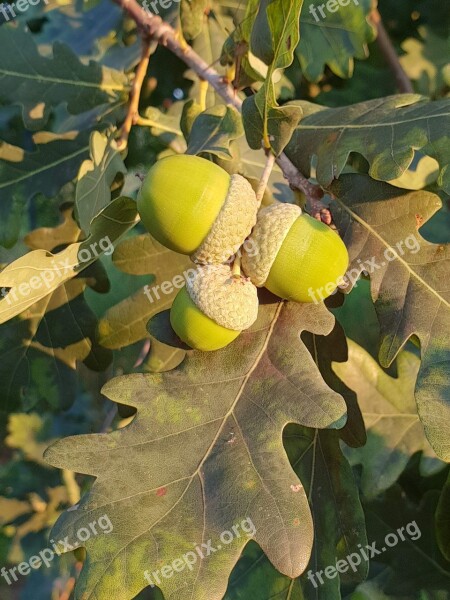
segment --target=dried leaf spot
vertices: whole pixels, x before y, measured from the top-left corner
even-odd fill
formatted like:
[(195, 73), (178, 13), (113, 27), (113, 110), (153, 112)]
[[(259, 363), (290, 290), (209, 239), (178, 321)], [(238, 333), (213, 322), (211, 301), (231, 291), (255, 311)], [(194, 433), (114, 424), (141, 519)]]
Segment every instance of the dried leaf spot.
[(420, 228), (424, 221), (423, 216), (417, 213), (415, 216), (416, 222), (417, 229), (418, 228)]
[(293, 521), (293, 525), (297, 527), (298, 526), (300, 525), (300, 520), (299, 518), (295, 518)]
[(161, 487), (156, 491), (156, 495), (159, 497), (161, 497), (165, 496), (167, 492), (167, 488), (165, 487)]
[(296, 493), (300, 491), (302, 489), (302, 485), (300, 484), (296, 484), (298, 485), (291, 485), (290, 487), (292, 491)]
[(338, 139), (340, 132), (333, 132), (327, 136), (326, 143), (330, 145), (334, 144), (334, 142)]

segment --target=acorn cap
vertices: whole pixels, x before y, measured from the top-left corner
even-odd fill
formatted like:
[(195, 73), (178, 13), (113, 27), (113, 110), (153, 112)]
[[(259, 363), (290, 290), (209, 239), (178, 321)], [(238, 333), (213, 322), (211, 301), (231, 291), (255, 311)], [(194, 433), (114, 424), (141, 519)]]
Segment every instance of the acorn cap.
[(208, 234), (200, 246), (191, 257), (194, 262), (202, 264), (209, 264), (222, 263), (235, 254), (250, 233), (256, 222), (257, 217), (258, 205), (255, 192), (249, 182), (239, 174), (233, 174), (231, 178), (227, 195), (220, 211)]
[(208, 265), (197, 269), (186, 280), (186, 288), (191, 299), (204, 314), (223, 327), (237, 331), (241, 331), (250, 327), (256, 320), (258, 313), (258, 300), (256, 287), (245, 277), (234, 277), (229, 266), (225, 265)]
[(253, 242), (251, 256), (244, 244), (242, 255), (242, 267), (245, 273), (257, 287), (261, 287), (265, 284), (272, 266), (284, 240), (293, 224), (303, 211), (296, 205), (284, 203), (277, 203), (264, 208), (259, 211), (257, 221), (250, 238)]

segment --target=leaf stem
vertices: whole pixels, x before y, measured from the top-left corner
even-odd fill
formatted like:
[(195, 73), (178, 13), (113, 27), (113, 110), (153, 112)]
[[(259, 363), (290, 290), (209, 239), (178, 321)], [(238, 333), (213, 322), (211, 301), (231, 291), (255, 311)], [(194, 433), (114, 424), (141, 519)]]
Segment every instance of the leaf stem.
[(232, 274), (233, 278), (235, 278), (239, 279), (241, 276), (241, 257), (240, 253), (237, 253), (237, 254), (234, 261), (232, 269)]
[(209, 86), (209, 84), (207, 80), (200, 78), (199, 83), (199, 104), (202, 112), (206, 110), (206, 104), (207, 94)]
[(258, 202), (258, 206), (261, 206), (265, 191), (268, 185), (268, 182), (274, 166), (276, 161), (276, 158), (273, 153), (269, 150), (266, 157), (266, 163), (260, 180), (258, 186), (256, 193), (256, 197)]
[(142, 87), (147, 71), (150, 59), (152, 48), (151, 39), (144, 37), (142, 41), (142, 50), (141, 59), (138, 65), (130, 94), (130, 100), (126, 118), (121, 128), (120, 135), (117, 144), (119, 150), (126, 148), (129, 136), (132, 126), (136, 124), (139, 118), (138, 110)]

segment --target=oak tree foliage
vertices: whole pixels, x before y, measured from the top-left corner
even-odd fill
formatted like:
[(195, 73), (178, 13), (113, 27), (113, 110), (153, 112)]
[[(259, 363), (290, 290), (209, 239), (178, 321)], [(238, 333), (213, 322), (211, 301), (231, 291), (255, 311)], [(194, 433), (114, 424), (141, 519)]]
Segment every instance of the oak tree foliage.
[[(177, 44), (191, 46), (198, 60), (191, 64), (152, 39), (135, 113), (127, 126), (142, 66), (143, 30), (117, 1), (44, 1), (0, 24), (0, 360), (0, 566), (15, 567), (56, 540), (66, 540), (69, 553), (17, 580), (0, 579), (0, 596), (9, 600), (107, 600), (326, 600), (445, 599), (450, 597), (450, 202), (450, 25), (445, 2), (417, 0), (337, 1), (270, 0), (153, 2), (161, 18), (177, 31)], [(144, 230), (135, 204), (144, 174), (161, 157), (184, 153), (203, 157), (247, 178), (256, 190), (269, 154), (277, 157), (262, 202), (293, 202), (319, 218), (324, 212), (346, 244), (350, 258), (348, 285), (326, 300), (303, 304), (285, 302), (261, 289), (258, 321), (226, 348), (209, 354), (189, 349), (175, 337), (167, 315), (178, 288), (172, 284), (192, 266), (190, 259), (165, 248)], [(421, 532), (366, 558), (360, 552), (413, 522)], [(113, 529), (81, 540), (78, 534), (106, 514)], [(177, 571), (174, 561), (212, 544), (214, 551)], [(285, 157), (310, 186), (289, 184), (282, 162)], [(356, 554), (360, 560), (353, 568), (334, 568)], [(412, 83), (407, 94), (398, 82), (400, 73)], [(237, 535), (233, 528), (245, 521), (253, 526)], [(222, 532), (235, 532), (219, 549)], [(197, 64), (211, 66), (205, 76)]]

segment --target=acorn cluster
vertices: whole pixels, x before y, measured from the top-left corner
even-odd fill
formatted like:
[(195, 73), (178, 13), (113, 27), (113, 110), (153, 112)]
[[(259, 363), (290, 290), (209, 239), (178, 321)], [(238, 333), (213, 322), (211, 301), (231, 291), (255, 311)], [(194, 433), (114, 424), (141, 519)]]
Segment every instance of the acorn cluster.
[[(348, 256), (346, 248), (339, 236), (326, 225), (303, 213), (298, 206), (278, 202), (260, 210), (254, 190), (245, 178), (237, 174), (231, 176), (219, 166), (205, 159), (188, 155), (176, 155), (159, 160), (149, 171), (144, 181), (138, 200), (138, 209), (143, 223), (152, 236), (166, 247), (176, 252), (189, 255), (198, 266), (174, 300), (170, 315), (171, 324), (178, 337), (192, 348), (207, 351), (223, 348), (256, 321), (258, 313), (257, 287), (264, 287), (281, 298), (301, 302), (312, 302), (318, 291), (321, 298), (325, 298), (333, 292), (348, 266)], [(236, 256), (241, 257), (243, 274), (230, 266)]]

